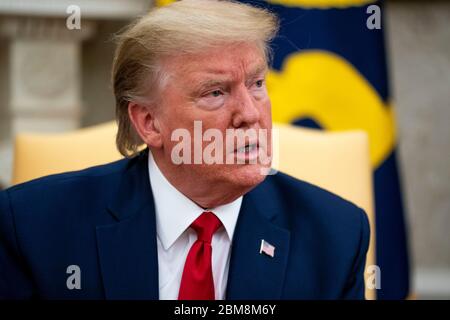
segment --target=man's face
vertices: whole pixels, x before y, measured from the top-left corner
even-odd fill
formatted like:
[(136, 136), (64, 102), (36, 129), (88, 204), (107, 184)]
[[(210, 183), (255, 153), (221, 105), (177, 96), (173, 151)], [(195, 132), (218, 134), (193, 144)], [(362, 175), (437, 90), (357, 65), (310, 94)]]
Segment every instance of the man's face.
[[(271, 106), (265, 84), (265, 75), (267, 71), (267, 64), (261, 51), (256, 45), (241, 44), (237, 45), (213, 49), (196, 55), (182, 55), (164, 60), (162, 64), (170, 76), (167, 84), (161, 93), (162, 102), (158, 107), (155, 117), (160, 126), (163, 144), (158, 166), (162, 160), (165, 166), (179, 172), (182, 177), (193, 180), (193, 187), (200, 186), (223, 187), (226, 193), (229, 188), (245, 191), (264, 180), (264, 168), (270, 167), (270, 163), (261, 164), (260, 161), (254, 161), (260, 153), (271, 156)], [(206, 164), (203, 157), (200, 164), (194, 164), (195, 150), (199, 145), (194, 142), (194, 138), (199, 137), (194, 134), (194, 121), (201, 121), (202, 134), (209, 129), (217, 129), (222, 135), (223, 163)], [(180, 143), (171, 139), (172, 133), (179, 128), (187, 129), (191, 138), (191, 164), (173, 164), (172, 149)], [(245, 144), (226, 139), (227, 129), (251, 130), (257, 135), (245, 139)], [(211, 141), (201, 141), (201, 155)], [(266, 131), (266, 144), (257, 137)], [(249, 150), (235, 149), (253, 143)], [(230, 141), (234, 146), (230, 146)]]

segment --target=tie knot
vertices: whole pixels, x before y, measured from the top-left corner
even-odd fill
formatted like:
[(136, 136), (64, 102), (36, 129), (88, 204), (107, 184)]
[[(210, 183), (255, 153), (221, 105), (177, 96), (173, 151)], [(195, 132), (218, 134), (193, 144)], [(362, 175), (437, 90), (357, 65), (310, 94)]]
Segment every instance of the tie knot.
[(211, 243), (212, 238), (213, 234), (217, 231), (222, 224), (219, 218), (213, 213), (208, 211), (209, 212), (203, 212), (190, 226), (195, 230), (197, 234), (198, 240), (209, 243)]

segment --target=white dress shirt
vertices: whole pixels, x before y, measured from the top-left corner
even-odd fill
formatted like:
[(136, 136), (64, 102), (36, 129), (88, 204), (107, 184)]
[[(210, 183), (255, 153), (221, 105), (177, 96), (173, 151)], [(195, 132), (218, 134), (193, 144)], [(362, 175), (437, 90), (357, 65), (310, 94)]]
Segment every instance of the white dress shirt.
[(228, 204), (214, 208), (203, 209), (196, 204), (175, 188), (164, 176), (156, 164), (150, 152), (148, 163), (150, 182), (154, 198), (156, 217), (157, 240), (159, 283), (159, 296), (161, 300), (177, 300), (186, 257), (191, 247), (197, 238), (196, 232), (189, 226), (205, 211), (212, 211), (220, 220), (223, 226), (212, 236), (212, 268), (216, 300), (223, 300), (225, 296), (229, 267), (231, 243), (242, 201), (242, 197)]

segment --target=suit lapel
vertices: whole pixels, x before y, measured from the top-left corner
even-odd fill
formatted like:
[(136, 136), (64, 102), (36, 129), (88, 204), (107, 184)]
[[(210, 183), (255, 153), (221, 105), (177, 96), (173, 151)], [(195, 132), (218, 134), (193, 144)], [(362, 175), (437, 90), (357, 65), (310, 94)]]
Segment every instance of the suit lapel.
[[(256, 196), (256, 192), (253, 191), (244, 196), (242, 206), (233, 239), (227, 290), (227, 299), (235, 300), (244, 299), (280, 299), (282, 291), (288, 258), (289, 248), (290, 232), (276, 225), (272, 221), (276, 216), (276, 209), (264, 204), (264, 200), (268, 197), (264, 195)], [(264, 254), (260, 254), (261, 241), (263, 239), (275, 247), (274, 258)]]
[(118, 222), (109, 225), (97, 226), (96, 232), (101, 271), (105, 293), (107, 299), (159, 299), (159, 293), (155, 214), (152, 194), (148, 175), (147, 152), (143, 152), (135, 158), (129, 161), (128, 166), (122, 176), (117, 192), (108, 209)]

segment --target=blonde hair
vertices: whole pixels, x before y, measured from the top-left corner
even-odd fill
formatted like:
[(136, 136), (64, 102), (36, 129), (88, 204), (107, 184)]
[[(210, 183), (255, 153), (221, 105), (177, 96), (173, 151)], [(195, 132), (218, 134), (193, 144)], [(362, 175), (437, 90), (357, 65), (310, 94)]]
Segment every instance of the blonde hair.
[(159, 62), (165, 57), (186, 53), (196, 53), (212, 47), (238, 43), (254, 43), (260, 47), (266, 59), (270, 56), (269, 41), (275, 36), (278, 29), (278, 21), (276, 16), (267, 10), (227, 0), (182, 0), (163, 7), (153, 9), (146, 15), (138, 19), (117, 36), (118, 43), (114, 58), (112, 70), (112, 80), (116, 103), (116, 119), (118, 123), (118, 131), (116, 139), (117, 148), (122, 155), (129, 157), (135, 155), (143, 143), (130, 121), (128, 113), (128, 105), (130, 101), (146, 103), (158, 100), (157, 90), (161, 89), (167, 79)]

